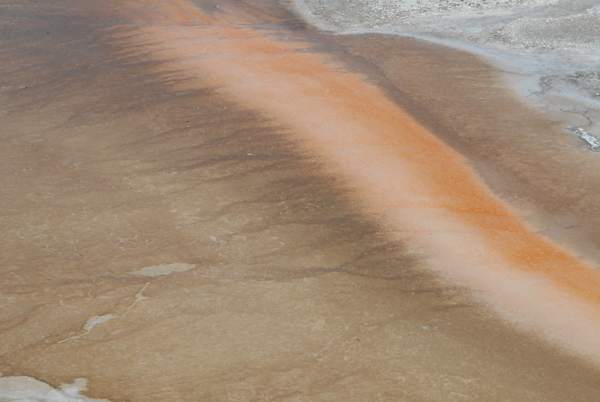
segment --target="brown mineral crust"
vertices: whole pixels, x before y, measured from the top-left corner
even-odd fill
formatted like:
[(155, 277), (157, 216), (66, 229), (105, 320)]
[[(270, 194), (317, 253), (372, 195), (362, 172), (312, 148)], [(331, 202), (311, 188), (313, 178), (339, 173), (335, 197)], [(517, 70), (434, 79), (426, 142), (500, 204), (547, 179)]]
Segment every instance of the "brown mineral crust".
[[(228, 93), (209, 71), (199, 75), (176, 50), (157, 52), (163, 43), (146, 43), (139, 30), (153, 24), (157, 31), (218, 25), (216, 14), (239, 21), (283, 21), (284, 38), (304, 26), (273, 2), (102, 2), (82, 0), (69, 2), (3, 2), (0, 22), (1, 79), (0, 154), (1, 177), (0, 370), (4, 376), (26, 375), (57, 386), (81, 378), (89, 379), (87, 396), (115, 401), (226, 401), (503, 400), (594, 401), (600, 388), (598, 368), (504, 321), (466, 289), (436, 278), (421, 255), (414, 254), (365, 203), (359, 186), (295, 128)], [(264, 36), (250, 30), (225, 30), (225, 37), (256, 35), (260, 46), (241, 49), (293, 56), (266, 67), (309, 74), (314, 67), (327, 79), (338, 77), (329, 64), (303, 65), (296, 56), (309, 53), (308, 60), (329, 60), (310, 49), (329, 44), (313, 32), (292, 42), (278, 41), (265, 48)], [(347, 95), (364, 77), (331, 82), (333, 95), (348, 107), (343, 117), (362, 110), (366, 103)], [(146, 267), (177, 263), (196, 265), (195, 269), (152, 278), (133, 274)], [(414, 139), (442, 153), (447, 149), (432, 136)], [(395, 122), (421, 130), (407, 114), (394, 112)], [(502, 204), (484, 204), (488, 213), (505, 214)], [(525, 230), (518, 220), (511, 220), (503, 231)], [(469, 196), (490, 194), (465, 184)], [(460, 198), (441, 202), (461, 208)], [(88, 329), (94, 317), (107, 319)], [(449, 163), (463, 158), (450, 151)], [(392, 108), (392, 104), (375, 97), (379, 105)]]
[[(158, 58), (169, 58), (190, 76), (206, 74), (209, 80), (250, 107), (254, 107), (296, 130), (297, 138), (309, 141), (309, 146), (341, 168), (342, 172), (351, 178), (374, 212), (394, 215), (399, 210), (413, 210), (418, 222), (409, 225), (404, 215), (392, 223), (402, 230), (428, 232), (459, 232), (467, 230), (474, 234), (466, 242), (481, 242), (482, 247), (489, 247), (494, 260), (502, 259), (524, 273), (543, 275), (568, 293), (592, 302), (596, 308), (600, 307), (600, 275), (588, 265), (532, 230), (517, 212), (493, 195), (461, 156), (417, 123), (408, 115), (387, 99), (379, 89), (364, 83), (358, 76), (345, 72), (298, 38), (274, 39), (271, 32), (264, 33), (249, 26), (232, 24), (225, 18), (213, 24), (141, 28), (139, 43), (155, 51)], [(433, 213), (438, 221), (432, 224), (422, 221)]]

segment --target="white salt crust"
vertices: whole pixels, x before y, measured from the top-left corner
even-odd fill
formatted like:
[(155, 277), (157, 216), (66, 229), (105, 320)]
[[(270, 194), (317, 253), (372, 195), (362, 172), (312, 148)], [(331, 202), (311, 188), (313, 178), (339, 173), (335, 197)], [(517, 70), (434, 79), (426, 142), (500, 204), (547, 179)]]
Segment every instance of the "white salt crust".
[(80, 395), (81, 392), (86, 390), (87, 379), (78, 379), (72, 384), (63, 384), (60, 388), (56, 389), (47, 384), (29, 377), (21, 376), (16, 377), (0, 377), (0, 401), (5, 402), (111, 402), (105, 399), (93, 399)]

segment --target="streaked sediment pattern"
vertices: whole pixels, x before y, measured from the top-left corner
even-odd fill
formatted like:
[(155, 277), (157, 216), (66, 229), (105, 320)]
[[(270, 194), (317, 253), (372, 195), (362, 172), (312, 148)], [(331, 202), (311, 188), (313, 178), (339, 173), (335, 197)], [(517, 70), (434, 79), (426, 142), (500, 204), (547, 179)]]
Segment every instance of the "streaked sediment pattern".
[[(1, 130), (2, 243), (0, 345), (0, 398), (15, 401), (26, 385), (42, 396), (50, 389), (22, 375), (57, 388), (64, 383), (63, 394), (115, 401), (410, 400), (594, 400), (600, 387), (596, 366), (505, 320), (473, 291), (438, 276), (430, 267), (436, 260), (410, 241), (427, 235), (412, 231), (420, 223), (407, 220), (403, 231), (375, 201), (386, 203), (386, 193), (365, 195), (363, 183), (384, 183), (391, 178), (373, 173), (371, 182), (357, 173), (369, 169), (358, 150), (400, 149), (390, 130), (387, 144), (378, 143), (381, 130), (375, 130), (370, 144), (354, 129), (350, 112), (367, 119), (361, 110), (375, 101), (382, 109), (371, 116), (382, 130), (401, 123), (404, 130), (421, 136), (423, 128), (388, 100), (367, 76), (350, 73), (335, 51), (351, 57), (343, 48), (310, 29), (275, 2), (143, 1), (109, 2), (35, 3), (7, 2), (2, 5)], [(340, 147), (347, 160), (365, 163), (354, 172), (336, 156), (332, 140), (311, 135), (310, 127), (334, 131), (337, 125), (356, 137), (356, 147)], [(465, 161), (433, 136), (412, 139), (452, 156), (446, 166)], [(431, 168), (430, 159), (416, 158), (405, 166), (409, 172), (416, 164)], [(357, 89), (368, 102), (348, 105)], [(313, 98), (325, 82), (335, 85), (320, 98)], [(446, 209), (457, 200), (440, 198), (437, 207)], [(508, 214), (507, 225), (522, 225), (518, 217)], [(288, 107), (304, 101), (305, 109)]]

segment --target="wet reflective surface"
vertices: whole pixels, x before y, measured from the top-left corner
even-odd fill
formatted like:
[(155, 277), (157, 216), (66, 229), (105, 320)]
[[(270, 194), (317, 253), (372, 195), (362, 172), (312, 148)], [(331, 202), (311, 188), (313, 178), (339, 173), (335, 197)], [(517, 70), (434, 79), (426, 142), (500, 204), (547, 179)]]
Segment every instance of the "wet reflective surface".
[[(390, 178), (371, 170), (359, 151), (370, 149), (376, 162), (380, 136), (368, 141), (347, 122), (363, 113), (383, 131), (400, 122), (416, 135), (406, 140), (388, 133), (389, 165), (404, 157), (412, 177), (431, 177), (413, 166), (437, 166), (398, 143), (427, 141), (424, 149), (445, 153), (448, 166), (464, 160), (433, 137), (419, 137), (421, 128), (391, 102), (375, 87), (377, 71), (312, 30), (274, 2), (152, 2), (102, 3), (82, 1), (69, 3), (3, 3), (1, 39), (3, 56), (1, 105), (2, 222), (0, 399), (16, 400), (18, 376), (31, 377), (55, 387), (87, 378), (86, 396), (114, 401), (197, 400), (594, 400), (600, 388), (596, 367), (540, 338), (536, 333), (506, 322), (472, 290), (445, 279), (430, 267), (437, 260), (417, 247), (424, 221), (405, 214), (398, 218), (403, 227), (394, 226), (392, 208), (405, 208), (411, 197), (389, 204), (385, 193), (365, 195), (363, 183), (390, 183)], [(412, 183), (427, 187), (428, 198), (416, 201), (442, 209), (461, 209), (455, 201), (481, 190), (468, 184), (452, 198), (439, 198), (423, 179)], [(310, 126), (316, 121), (330, 133), (341, 127), (357, 139), (334, 159), (336, 138), (311, 137)], [(498, 199), (490, 215), (507, 216), (506, 232), (525, 230), (518, 219)], [(287, 107), (320, 90), (321, 82), (335, 84), (321, 102), (308, 102), (305, 109)], [(270, 82), (290, 87), (264, 93), (261, 80), (277, 69)], [(366, 103), (352, 104), (355, 90), (369, 91)], [(338, 75), (333, 66), (350, 74), (352, 59), (362, 75)], [(224, 59), (237, 51), (244, 64), (238, 66)], [(260, 94), (288, 94), (289, 98), (245, 97)], [(373, 102), (380, 102), (380, 112), (362, 113)], [(354, 172), (343, 161), (362, 162)], [(263, 55), (282, 56), (279, 64)], [(442, 237), (437, 244), (459, 244)]]

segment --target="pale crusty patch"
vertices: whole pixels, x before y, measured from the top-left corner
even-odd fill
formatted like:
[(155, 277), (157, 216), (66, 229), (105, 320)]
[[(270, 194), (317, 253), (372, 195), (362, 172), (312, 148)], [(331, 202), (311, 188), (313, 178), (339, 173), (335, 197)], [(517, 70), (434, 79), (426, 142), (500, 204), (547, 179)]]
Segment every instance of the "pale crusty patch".
[(141, 269), (137, 271), (130, 272), (131, 275), (153, 277), (164, 275), (169, 275), (175, 272), (183, 272), (191, 270), (197, 266), (195, 264), (179, 263), (174, 263), (172, 264), (162, 264), (150, 266)]

